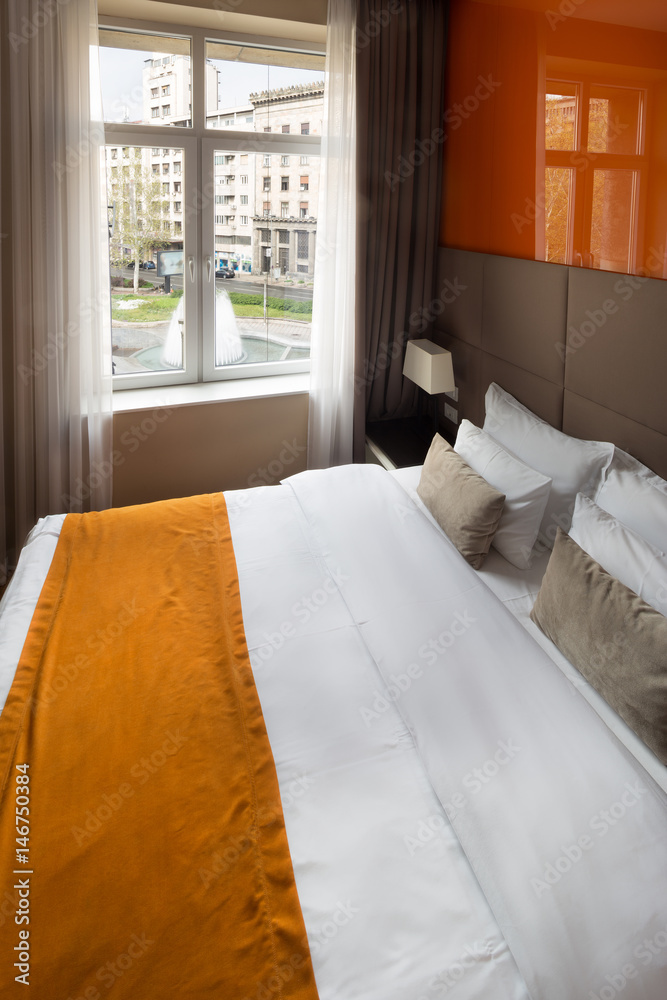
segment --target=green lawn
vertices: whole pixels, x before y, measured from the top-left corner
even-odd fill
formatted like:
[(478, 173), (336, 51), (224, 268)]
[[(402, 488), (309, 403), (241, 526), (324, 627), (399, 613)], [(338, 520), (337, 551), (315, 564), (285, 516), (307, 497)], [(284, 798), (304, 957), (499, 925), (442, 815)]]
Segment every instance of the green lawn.
[[(297, 314), (286, 309), (269, 306), (268, 311), (269, 318), (280, 319), (288, 319), (311, 322), (312, 318), (312, 312), (307, 313), (303, 312)], [(263, 305), (234, 304), (234, 312), (237, 317), (257, 317), (261, 318), (264, 316)]]
[[(181, 295), (172, 293), (166, 296), (145, 296), (124, 295), (112, 297), (112, 318), (123, 323), (142, 323), (164, 321), (168, 321), (178, 304)], [(143, 305), (131, 310), (118, 309), (115, 303), (125, 300), (133, 300), (139, 297)]]

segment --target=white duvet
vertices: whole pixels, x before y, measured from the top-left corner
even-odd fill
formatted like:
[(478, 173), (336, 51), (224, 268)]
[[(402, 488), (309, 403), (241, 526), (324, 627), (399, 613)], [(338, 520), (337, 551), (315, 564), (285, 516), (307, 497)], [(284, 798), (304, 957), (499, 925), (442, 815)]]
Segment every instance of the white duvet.
[[(280, 781), (293, 863), (321, 1000), (430, 1000), (447, 995), (465, 1000), (613, 1000), (664, 1000), (667, 995), (667, 797), (650, 775), (392, 477), (377, 467), (352, 466), (295, 476), (283, 485), (227, 494), (250, 655)], [(0, 684), (9, 685), (31, 613), (61, 521), (48, 518), (30, 544), (0, 614)]]

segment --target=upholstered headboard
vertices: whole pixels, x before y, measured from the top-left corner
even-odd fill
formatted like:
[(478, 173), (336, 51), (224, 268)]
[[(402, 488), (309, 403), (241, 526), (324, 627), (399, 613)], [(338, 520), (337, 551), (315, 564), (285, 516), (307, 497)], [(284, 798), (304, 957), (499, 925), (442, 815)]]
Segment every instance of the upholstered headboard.
[(446, 285), (445, 305), (432, 338), (452, 352), (459, 395), (458, 414), (480, 425), (484, 418), (484, 392), (493, 380), (554, 426), (576, 437), (611, 441), (667, 478), (667, 281), (443, 248), (439, 249), (439, 289)]

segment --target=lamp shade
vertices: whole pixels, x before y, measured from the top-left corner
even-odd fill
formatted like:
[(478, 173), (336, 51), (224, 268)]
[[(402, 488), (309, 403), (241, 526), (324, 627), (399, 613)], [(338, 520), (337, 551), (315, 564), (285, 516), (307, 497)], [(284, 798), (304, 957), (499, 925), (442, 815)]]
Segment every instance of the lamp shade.
[(407, 342), (403, 373), (406, 377), (430, 394), (453, 391), (455, 387), (452, 359), (451, 353), (443, 348), (426, 339), (418, 339)]

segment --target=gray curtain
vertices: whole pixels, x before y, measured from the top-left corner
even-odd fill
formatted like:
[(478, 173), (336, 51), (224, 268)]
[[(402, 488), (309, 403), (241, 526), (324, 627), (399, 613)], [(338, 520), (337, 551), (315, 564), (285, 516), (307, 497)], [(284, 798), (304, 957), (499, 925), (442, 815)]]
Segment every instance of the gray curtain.
[(359, 0), (357, 19), (357, 249), (355, 411), (355, 461), (363, 460), (365, 421), (407, 416), (415, 404), (414, 386), (401, 378), (406, 341), (429, 334), (426, 316), (434, 299), (441, 199), (444, 114), (444, 80), (448, 10), (447, 0)]

